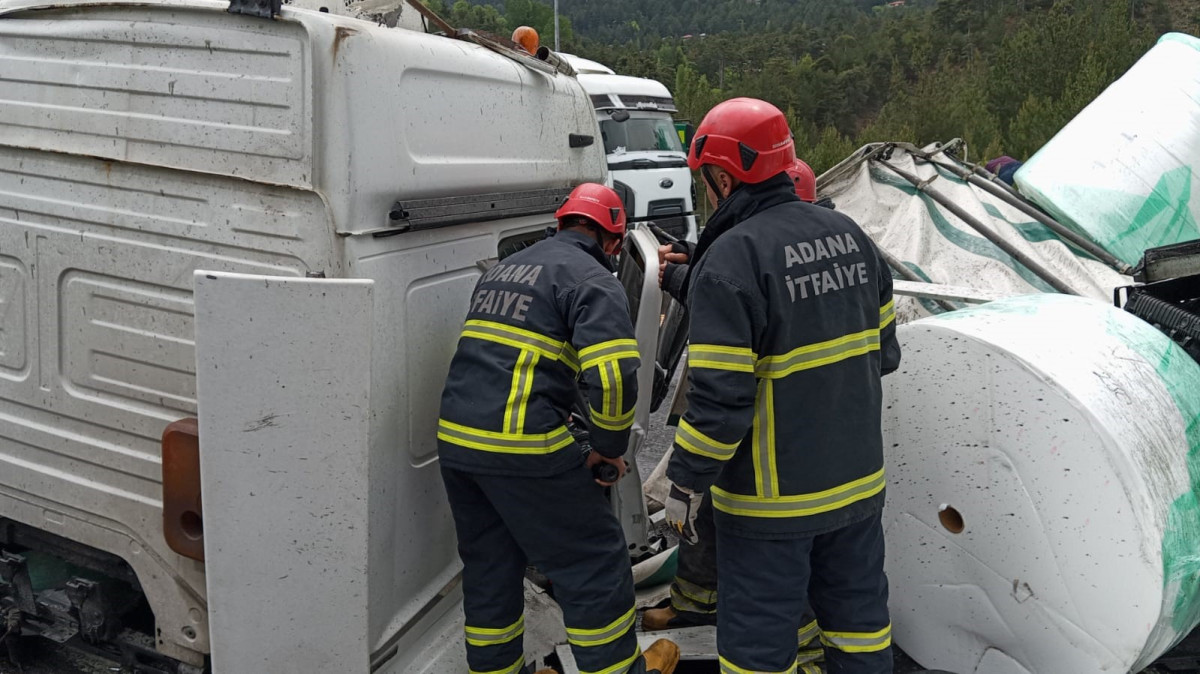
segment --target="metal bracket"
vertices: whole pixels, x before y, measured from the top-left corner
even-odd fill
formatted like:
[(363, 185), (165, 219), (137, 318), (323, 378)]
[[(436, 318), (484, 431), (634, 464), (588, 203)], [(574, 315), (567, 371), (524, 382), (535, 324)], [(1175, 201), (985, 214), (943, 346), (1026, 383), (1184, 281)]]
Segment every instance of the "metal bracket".
[(0, 580), (12, 587), (13, 598), (18, 608), (23, 612), (35, 615), (37, 614), (37, 607), (26, 560), (24, 556), (6, 552), (0, 552)]
[(269, 19), (273, 19), (280, 14), (282, 5), (282, 0), (231, 0), (227, 11), (230, 13), (250, 16), (258, 18)]
[(92, 643), (104, 642), (116, 635), (114, 616), (111, 616), (101, 595), (99, 584), (93, 581), (76, 577), (66, 582), (66, 592), (79, 622), (79, 630), (84, 639)]
[(945, 301), (953, 301), (971, 304), (982, 304), (1006, 297), (1006, 295), (968, 287), (931, 283), (923, 283), (899, 280), (893, 280), (893, 294), (899, 296), (906, 296)]

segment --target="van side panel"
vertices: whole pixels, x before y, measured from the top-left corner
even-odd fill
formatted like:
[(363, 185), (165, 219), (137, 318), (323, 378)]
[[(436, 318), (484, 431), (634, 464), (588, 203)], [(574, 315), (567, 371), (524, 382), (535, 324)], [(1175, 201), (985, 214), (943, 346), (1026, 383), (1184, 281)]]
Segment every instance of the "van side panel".
[(303, 29), (293, 23), (269, 22), (210, 11), (116, 7), (104, 9), (86, 8), (27, 13), (0, 22), (0, 145), (46, 149), (221, 174), (296, 186), (312, 185), (310, 62)]
[[(370, 476), (370, 640), (373, 655), (382, 659), (397, 646), (398, 654), (388, 667), (401, 667), (421, 650), (406, 647), (429, 623), (457, 605), (456, 577), (460, 569), (454, 530), (437, 463), (436, 427), (441, 391), (482, 260), (497, 257), (499, 240), (510, 233), (539, 231), (554, 222), (553, 213), (375, 237), (363, 232), (389, 227), (388, 213), (393, 203), (447, 196), (463, 197), (573, 186), (584, 181), (605, 181), (605, 163), (594, 111), (576, 79), (543, 73), (476, 45), (408, 31), (377, 30), (359, 23), (319, 24), (297, 14), (308, 25), (313, 43), (318, 135), (323, 141), (319, 174), (331, 187), (330, 196), (341, 230), (349, 234), (345, 250), (348, 276), (375, 280)], [(571, 135), (593, 137), (590, 146), (572, 147)], [(332, 187), (349, 189), (344, 199)]]
[(196, 413), (192, 272), (197, 269), (289, 276), (316, 269), (338, 274), (331, 227), (323, 201), (311, 192), (119, 162), (5, 147), (0, 159), (0, 514), (125, 557), (138, 573), (168, 643), (160, 648), (179, 657), (169, 642), (188, 650), (207, 651), (207, 627), (199, 620), (194, 640), (183, 637), (181, 627), (192, 624), (191, 609), (205, 612), (203, 566), (169, 551), (162, 536), (160, 437), (167, 423)]

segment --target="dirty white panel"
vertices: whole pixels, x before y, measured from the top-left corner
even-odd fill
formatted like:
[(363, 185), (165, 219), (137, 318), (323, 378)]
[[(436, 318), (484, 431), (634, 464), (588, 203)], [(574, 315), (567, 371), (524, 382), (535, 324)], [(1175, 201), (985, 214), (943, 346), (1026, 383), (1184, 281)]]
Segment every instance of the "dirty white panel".
[(1006, 300), (899, 327), (904, 354), (901, 370), (885, 379), (885, 448), (889, 482), (885, 525), (895, 642), (924, 666), (968, 674), (1139, 671), (1196, 626), (1196, 565), (1178, 553), (1200, 547), (1189, 461), (1196, 450), (1195, 415), (1200, 409), (1200, 368), (1164, 336), (1131, 315), (1095, 301), (1056, 295), (1037, 295)]
[(298, 662), (308, 671), (366, 672), (369, 668), (368, 623), (368, 480), (371, 371), (372, 281), (293, 279), (196, 272), (196, 328), (202, 476), (210, 626), (215, 674), (294, 672)]
[[(0, 145), (45, 149), (244, 177), (275, 183), (306, 186), (312, 182), (311, 74), (304, 30), (295, 24), (235, 16), (215, 9), (109, 7), (10, 15), (0, 27)], [(70, 21), (86, 15), (87, 21)]]
[(23, 263), (17, 258), (6, 255), (0, 255), (0, 377), (19, 380), (24, 378), (27, 374), (29, 344), (26, 323), (26, 289), (28, 285), (28, 274)]

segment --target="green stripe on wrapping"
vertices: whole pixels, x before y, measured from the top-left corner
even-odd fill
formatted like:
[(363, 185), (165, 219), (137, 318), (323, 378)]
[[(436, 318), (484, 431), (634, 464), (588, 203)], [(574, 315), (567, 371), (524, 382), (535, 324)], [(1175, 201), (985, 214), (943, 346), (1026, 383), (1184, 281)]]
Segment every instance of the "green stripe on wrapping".
[(968, 233), (954, 226), (941, 211), (936, 201), (901, 178), (893, 176), (876, 167), (871, 166), (871, 180), (899, 190), (909, 195), (921, 198), (937, 230), (942, 237), (956, 246), (970, 253), (997, 261), (1007, 266), (1038, 291), (1045, 293), (1056, 293), (1057, 291), (1040, 278), (994, 244), (982, 236)]
[(1180, 43), (1200, 51), (1200, 39), (1184, 33), (1173, 32), (1165, 34), (1159, 39), (1158, 43), (1175, 42)]
[(1093, 256), (1075, 244), (1062, 238), (1047, 226), (1038, 221), (1016, 222), (1008, 220), (994, 205), (983, 202), (984, 209), (991, 216), (1005, 222), (1011, 226), (1027, 241), (1031, 243), (1038, 243), (1048, 241), (1056, 241), (1065, 245), (1075, 256), (1086, 259), (1095, 260)]
[(1125, 312), (1110, 311), (1106, 332), (1119, 338), (1155, 366), (1157, 373), (1186, 423), (1185, 433), (1189, 449), (1186, 460), (1191, 489), (1176, 499), (1170, 506), (1162, 545), (1165, 591), (1177, 588), (1173, 604), (1172, 626), (1177, 633), (1176, 642), (1200, 622), (1200, 550), (1196, 547), (1200, 539), (1200, 409), (1200, 367), (1183, 349), (1150, 325)]
[(1200, 229), (1191, 212), (1191, 196), (1192, 174), (1191, 167), (1186, 165), (1164, 173), (1138, 211), (1129, 227), (1108, 241), (1102, 241), (1106, 248), (1124, 259), (1139, 260), (1143, 249), (1193, 240), (1200, 236)]
[[(946, 309), (932, 299), (926, 298), (915, 298), (930, 314), (935, 315), (945, 313)], [(933, 283), (932, 279), (917, 264), (907, 261), (901, 261), (906, 267), (924, 281), (928, 283)], [(962, 305), (956, 302), (950, 301), (946, 302), (957, 309), (961, 309)], [(893, 278), (896, 278), (894, 274)]]

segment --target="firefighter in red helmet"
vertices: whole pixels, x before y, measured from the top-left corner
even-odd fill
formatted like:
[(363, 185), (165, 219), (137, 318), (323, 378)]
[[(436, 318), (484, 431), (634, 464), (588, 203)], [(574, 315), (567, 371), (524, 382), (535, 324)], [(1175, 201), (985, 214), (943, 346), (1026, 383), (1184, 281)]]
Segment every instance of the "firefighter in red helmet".
[(690, 331), (688, 408), (680, 423), (666, 476), (672, 483), (666, 505), (667, 521), (687, 541), (697, 541), (696, 523), (701, 504), (711, 498), (720, 589), (717, 599), (718, 648), (723, 672), (794, 672), (797, 666), (797, 634), (804, 629), (804, 607), (812, 604), (830, 672), (890, 672), (892, 666), (881, 516), (885, 485), (881, 430), (881, 376), (899, 366), (889, 272), (868, 237), (846, 215), (801, 202), (789, 171), (795, 164), (793, 142), (783, 113), (763, 100), (733, 99), (715, 107), (696, 130), (688, 165), (700, 171), (715, 209), (696, 247), (682, 287), (689, 306)]
[[(618, 194), (600, 184), (583, 184), (575, 189), (557, 213), (558, 234), (508, 257), (482, 275), (472, 294), (467, 318), (443, 390), (437, 436), (442, 474), (456, 528), (463, 569), (465, 632), (469, 670), (474, 674), (525, 674), (523, 582), (527, 565), (533, 565), (553, 583), (575, 659), (581, 671), (671, 674), (678, 660), (678, 647), (662, 639), (642, 653), (635, 634), (634, 590), (624, 534), (590, 468), (602, 462), (614, 465), (621, 477), (634, 414), (639, 357), (625, 295), (610, 266), (609, 257), (621, 249), (627, 219)], [(585, 459), (566, 424), (580, 377), (587, 383), (592, 451)]]

